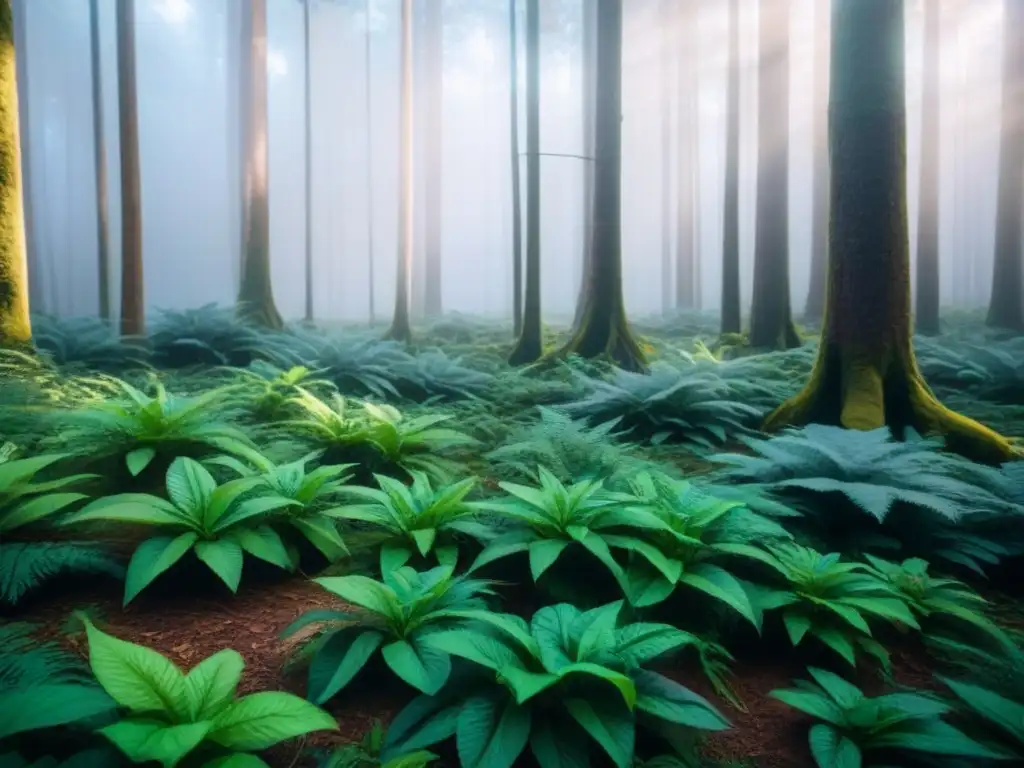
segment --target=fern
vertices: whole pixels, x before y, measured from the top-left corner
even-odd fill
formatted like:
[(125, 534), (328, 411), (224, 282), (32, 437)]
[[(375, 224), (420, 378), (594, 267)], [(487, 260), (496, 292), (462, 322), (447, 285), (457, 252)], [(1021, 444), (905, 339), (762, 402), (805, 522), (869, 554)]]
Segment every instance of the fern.
[(241, 321), (232, 307), (220, 307), (212, 303), (195, 309), (180, 311), (162, 311), (154, 323), (148, 338), (152, 351), (153, 362), (158, 366), (175, 368), (198, 365), (223, 365), (244, 366), (259, 355), (269, 334)]
[(77, 542), (24, 542), (20, 543), (4, 542), (0, 549), (0, 603), (13, 605), (19, 602), (26, 594), (52, 579), (73, 574), (104, 574), (120, 579), (124, 574), (124, 568), (109, 555), (98, 549)]

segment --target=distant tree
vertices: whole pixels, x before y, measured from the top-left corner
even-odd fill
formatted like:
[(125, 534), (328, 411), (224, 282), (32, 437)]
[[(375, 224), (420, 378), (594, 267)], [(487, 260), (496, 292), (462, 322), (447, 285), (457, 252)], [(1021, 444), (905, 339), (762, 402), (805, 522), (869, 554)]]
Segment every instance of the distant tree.
[(96, 204), (97, 250), (99, 314), (102, 319), (109, 321), (111, 317), (110, 292), (110, 269), (107, 176), (103, 108), (100, 25), (99, 20), (99, 0), (90, 0), (90, 55), (94, 172)]
[(367, 210), (366, 222), (367, 228), (367, 249), (369, 318), (371, 326), (376, 322), (375, 299), (374, 238), (373, 173), (373, 148), (372, 143), (373, 131), (372, 108), (372, 69), (371, 0), (365, 0), (364, 13), (364, 97), (366, 141), (365, 147), (366, 161), (366, 186)]
[(909, 238), (906, 193), (905, 23), (903, 2), (833, 1), (829, 141), (831, 163), (828, 291), (821, 342), (815, 367), (804, 390), (779, 408), (765, 421), (767, 431), (814, 422), (868, 430), (888, 425), (899, 438), (909, 426), (921, 433), (945, 435), (947, 447), (975, 459), (999, 463), (1013, 456), (1010, 444), (992, 431), (943, 407), (929, 390), (917, 366), (911, 340)]
[(31, 342), (31, 327), (29, 311), (29, 289), (22, 200), (18, 102), (14, 48), (14, 24), (11, 0), (0, 0), (0, 45), (4, 48), (0, 60), (0, 178), (0, 306), (0, 346), (21, 346)]
[(721, 334), (737, 334), (741, 332), (739, 229), (739, 199), (740, 79), (740, 25), (739, 0), (729, 0), (729, 37), (727, 67), (726, 131), (722, 271), (721, 321), (720, 328)]
[(303, 28), (304, 44), (303, 48), (304, 70), (304, 169), (305, 191), (304, 207), (305, 219), (305, 265), (304, 269), (305, 305), (305, 321), (312, 324), (314, 317), (314, 293), (313, 288), (314, 276), (313, 253), (313, 209), (312, 198), (313, 194), (312, 135), (312, 73), (311, 0), (303, 0)]
[(526, 115), (527, 188), (526, 277), (522, 327), (516, 343), (509, 357), (510, 364), (517, 365), (532, 363), (539, 359), (543, 353), (541, 310), (541, 276), (540, 272), (541, 242), (540, 214), (541, 210), (540, 159), (540, 111), (539, 0), (526, 0), (526, 68), (527, 90)]
[(829, 92), (828, 69), (828, 53), (831, 0), (819, 0), (814, 4), (815, 12), (814, 43), (815, 48), (811, 105), (813, 134), (812, 226), (809, 288), (804, 313), (804, 320), (815, 323), (821, 320), (824, 310), (828, 254), (828, 172), (829, 165), (827, 145), (828, 141), (827, 121)]
[(582, 59), (582, 143), (584, 159), (583, 172), (583, 231), (580, 276), (573, 327), (577, 329), (581, 321), (593, 250), (593, 192), (595, 168), (594, 127), (596, 88), (596, 32), (597, 2), (584, 2), (582, 9), (582, 33), (581, 37)]
[(800, 346), (800, 341), (792, 322), (789, 273), (789, 86), (789, 29), (790, 9), (789, 0), (760, 0), (759, 27), (758, 154), (755, 251), (749, 342), (754, 347), (785, 349)]
[(241, 87), (241, 103), (245, 105), (244, 130), (243, 256), (241, 282), (237, 302), (237, 311), (241, 318), (264, 327), (275, 329), (284, 326), (273, 297), (269, 234), (268, 102), (267, 77), (267, 0), (252, 0), (242, 4)]
[(122, 236), (120, 325), (122, 335), (131, 336), (144, 334), (145, 329), (145, 316), (140, 164), (137, 91), (136, 85), (135, 16), (135, 0), (117, 0), (116, 12), (120, 163)]
[(518, 339), (522, 329), (523, 295), (522, 286), (522, 217), (521, 203), (519, 122), (518, 111), (518, 77), (517, 4), (516, 0), (508, 0), (509, 19), (510, 137), (511, 167), (513, 288), (513, 327), (514, 333)]
[(922, 11), (924, 19), (922, 124), (921, 134), (920, 189), (917, 242), (915, 327), (917, 333), (936, 336), (940, 330), (939, 206), (940, 180), (940, 153), (939, 138), (941, 17), (939, 5), (922, 2)]
[(622, 0), (597, 0), (597, 38), (595, 148), (594, 206), (592, 239), (593, 247), (581, 320), (565, 347), (560, 350), (560, 355), (575, 354), (588, 358), (604, 357), (625, 370), (642, 370), (645, 366), (644, 354), (632, 334), (626, 316), (622, 285), (621, 206), (622, 95)]
[(413, 180), (412, 176), (413, 154), (413, 50), (412, 42), (413, 10), (412, 0), (402, 0), (401, 8), (400, 85), (399, 179), (398, 244), (395, 303), (392, 323), (386, 335), (388, 339), (407, 342), (411, 339), (409, 281), (412, 262), (413, 242)]
[(1024, 232), (1022, 221), (1022, 207), (1024, 203), (1024, 101), (1024, 4), (1019, 0), (1006, 0), (1003, 25), (1003, 97), (995, 255), (992, 288), (987, 320), (988, 325), (1020, 331), (1024, 330), (1024, 300), (1022, 296)]
[[(673, 135), (672, 107), (673, 103), (671, 70), (672, 54), (683, 47), (681, 37), (683, 16), (674, 0), (662, 0), (659, 8), (660, 24), (659, 54), (660, 94), (659, 103), (661, 143), (660, 175), (661, 229), (661, 311), (667, 314), (672, 308), (673, 287), (672, 230), (672, 175), (671, 151)], [(684, 103), (679, 101), (680, 124), (683, 118)], [(678, 181), (681, 194), (683, 182), (681, 173)]]
[(441, 315), (443, 310), (442, 293), (443, 128), (443, 67), (444, 23), (442, 2), (429, 2), (424, 5), (424, 70), (423, 74), (425, 95), (424, 124), (424, 168), (426, 189), (424, 197), (425, 231), (424, 290), (424, 311), (429, 318)]
[(697, 57), (699, 49), (698, 5), (687, 2), (680, 5), (674, 26), (678, 33), (677, 52), (678, 80), (678, 112), (679, 116), (677, 176), (678, 192), (676, 223), (676, 270), (674, 303), (677, 309), (691, 309), (696, 307), (699, 290), (697, 282), (698, 268), (697, 235), (699, 218), (696, 214), (699, 188), (697, 181), (698, 158), (697, 143), (699, 118), (698, 103), (698, 64)]

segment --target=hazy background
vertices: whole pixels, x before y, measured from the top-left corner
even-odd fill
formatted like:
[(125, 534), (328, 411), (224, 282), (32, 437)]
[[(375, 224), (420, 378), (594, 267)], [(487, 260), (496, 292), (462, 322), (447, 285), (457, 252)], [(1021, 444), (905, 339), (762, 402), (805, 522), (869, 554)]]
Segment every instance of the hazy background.
[[(150, 310), (233, 302), (238, 275), (240, 191), (236, 152), (237, 0), (136, 0), (146, 302)], [(368, 316), (368, 170), (371, 165), (377, 314), (391, 315), (397, 238), (399, 0), (371, 0), (368, 19), (364, 0), (312, 0), (313, 178), (315, 309), (318, 319), (362, 320)], [(416, 0), (444, 3), (443, 300), (446, 311), (510, 315), (511, 236), (507, 0)], [(32, 220), (42, 300), (34, 309), (68, 316), (98, 312), (88, 4), (86, 0), (27, 0), (28, 117)], [(943, 303), (982, 304), (987, 300), (991, 268), (999, 129), (1002, 0), (972, 0), (960, 24), (944, 23), (942, 119), (940, 124), (942, 155), (941, 239)], [(623, 179), (623, 239), (627, 307), (636, 315), (661, 309), (661, 172), (678, 162), (661, 156), (660, 0), (625, 0)], [(303, 310), (305, 211), (302, 0), (268, 0), (271, 247), (276, 299), (284, 317), (300, 317)], [(701, 290), (704, 307), (717, 307), (719, 294), (724, 151), (727, 6), (726, 0), (675, 0), (700, 5), (699, 149)], [(791, 270), (795, 310), (801, 310), (807, 290), (811, 219), (813, 29), (819, 0), (792, 0), (790, 206)], [(582, 154), (580, 21), (583, 0), (542, 0), (541, 152)], [(581, 269), (583, 161), (574, 158), (542, 157), (542, 249), (545, 313), (571, 312)], [(740, 218), (745, 306), (752, 274), (757, 122), (757, 2), (741, 0), (743, 49)], [(113, 295), (117, 297), (120, 226), (114, 0), (100, 0), (105, 126), (109, 180)], [(922, 31), (919, 0), (908, 9), (909, 204), (913, 246), (918, 194)], [(367, 148), (364, 39), (367, 20), (372, 34), (370, 156)], [(522, 108), (526, 74), (520, 52), (520, 99)], [(967, 9), (959, 0), (941, 0), (943, 8)]]

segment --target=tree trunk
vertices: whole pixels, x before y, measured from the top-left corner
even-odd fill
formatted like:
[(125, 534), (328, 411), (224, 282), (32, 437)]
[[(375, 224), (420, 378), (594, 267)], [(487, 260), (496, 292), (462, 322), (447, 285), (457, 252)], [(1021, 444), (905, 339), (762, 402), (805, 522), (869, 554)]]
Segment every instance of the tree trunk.
[(827, 121), (829, 96), (828, 57), (830, 16), (830, 0), (819, 0), (815, 5), (815, 44), (813, 88), (811, 102), (814, 152), (813, 159), (811, 255), (809, 288), (803, 318), (809, 322), (816, 323), (820, 321), (824, 312), (828, 255), (828, 207), (829, 183), (828, 132)]
[(371, 21), (372, 0), (366, 0), (364, 8), (365, 21), (364, 40), (364, 94), (366, 118), (366, 142), (365, 147), (366, 159), (367, 239), (368, 293), (368, 304), (369, 321), (372, 326), (376, 322), (375, 299), (374, 241), (373, 168), (372, 152), (373, 148), (372, 92)]
[(0, 172), (3, 182), (0, 186), (0, 346), (22, 346), (31, 343), (28, 273), (22, 200), (18, 102), (13, 15), (11, 0), (0, 0), (0, 43), (4, 51), (0, 63)]
[(1024, 300), (1022, 296), (1022, 248), (1024, 244), (1022, 217), (1024, 194), (1024, 2), (1013, 0), (1005, 4), (1003, 69), (1003, 96), (995, 254), (992, 288), (987, 320), (988, 325), (1020, 331), (1024, 330)]
[(21, 160), (19, 168), (22, 183), (23, 221), (25, 235), (29, 305), (37, 311), (45, 311), (42, 275), (41, 253), (38, 244), (33, 213), (32, 175), (31, 168), (31, 122), (30, 113), (27, 56), (27, 0), (13, 0), (13, 39), (16, 59), (20, 153)]
[(240, 287), (244, 258), (243, 236), (245, 184), (245, 133), (246, 117), (250, 110), (244, 84), (245, 52), (247, 42), (238, 31), (247, 17), (249, 7), (247, 3), (227, 3), (226, 10), (225, 80), (226, 86), (226, 145), (227, 211), (228, 219), (234, 229), (228, 247), (234, 251), (230, 264), (233, 291), (236, 296)]
[(410, 318), (409, 293), (409, 278), (412, 265), (413, 243), (413, 180), (412, 176), (413, 158), (413, 49), (412, 45), (413, 11), (413, 0), (402, 0), (401, 11), (401, 29), (400, 132), (399, 163), (398, 258), (395, 301), (393, 320), (385, 338), (405, 342), (410, 341), (412, 336)]
[(103, 99), (99, 13), (99, 0), (90, 0), (90, 46), (92, 115), (96, 209), (98, 285), (99, 316), (109, 322), (111, 315), (109, 282), (110, 276), (107, 177), (103, 107)]
[(522, 225), (519, 135), (518, 102), (518, 74), (517, 55), (518, 51), (517, 30), (517, 0), (509, 0), (509, 63), (510, 93), (510, 140), (511, 162), (512, 226), (513, 290), (513, 314), (514, 334), (518, 338), (522, 331), (523, 294), (522, 287)]
[(283, 321), (275, 305), (272, 287), (269, 230), (268, 106), (267, 79), (267, 0), (251, 0), (242, 11), (242, 52), (244, 59), (241, 70), (244, 99), (249, 109), (245, 117), (244, 153), (245, 157), (243, 208), (243, 258), (241, 284), (237, 301), (237, 311), (240, 318), (264, 327), (275, 329), (283, 328)]
[(924, 20), (924, 47), (920, 183), (920, 194), (917, 243), (915, 328), (919, 334), (936, 335), (940, 332), (939, 308), (940, 302), (939, 224), (940, 162), (939, 132), (940, 82), (939, 59), (941, 40), (941, 20), (939, 6), (924, 2), (922, 9)]
[(425, 4), (425, 28), (424, 75), (426, 91), (425, 138), (425, 155), (426, 193), (424, 202), (425, 220), (424, 309), (428, 317), (439, 317), (443, 311), (442, 282), (443, 136), (443, 53), (444, 35), (442, 2), (430, 2)]
[(304, 0), (303, 6), (304, 58), (304, 125), (305, 133), (304, 140), (305, 222), (305, 322), (312, 324), (314, 318), (313, 263), (313, 207), (312, 202), (313, 180), (312, 151), (312, 121), (311, 32), (310, 17), (312, 0)]
[(123, 336), (139, 336), (145, 332), (141, 193), (135, 41), (135, 0), (117, 0), (117, 44), (120, 160), (122, 225), (121, 254), (121, 294), (120, 327)]
[(539, 68), (539, 0), (527, 0), (526, 29), (526, 67), (527, 89), (526, 122), (527, 168), (527, 190), (526, 279), (523, 322), (520, 334), (509, 358), (510, 365), (518, 365), (533, 363), (541, 357), (543, 350), (541, 315), (540, 234), (541, 191), (540, 180), (540, 83)]
[(740, 84), (740, 23), (739, 0), (729, 0), (730, 27), (729, 32), (726, 119), (727, 123), (726, 136), (723, 226), (722, 287), (720, 330), (722, 334), (740, 334), (741, 328), (739, 229), (739, 194)]
[(596, 103), (593, 253), (580, 325), (560, 354), (577, 354), (586, 358), (602, 357), (627, 370), (639, 371), (645, 368), (644, 356), (629, 327), (626, 316), (622, 288), (621, 231), (622, 35), (622, 0), (598, 0), (596, 81), (598, 85)]
[(583, 174), (583, 230), (580, 281), (574, 315), (573, 328), (578, 329), (581, 321), (593, 250), (593, 193), (595, 169), (594, 130), (594, 106), (596, 95), (596, 45), (597, 1), (583, 2), (582, 15), (582, 142), (584, 159)]
[(696, 92), (697, 74), (695, 58), (698, 44), (697, 24), (699, 20), (694, 7), (685, 7), (680, 9), (676, 27), (679, 33), (678, 56), (678, 92), (679, 114), (678, 141), (679, 150), (678, 167), (677, 235), (675, 304), (678, 309), (692, 309), (695, 305), (696, 288), (695, 284), (696, 240), (695, 224), (698, 218), (695, 214), (697, 154), (695, 150), (696, 126), (699, 119), (698, 101)]
[(833, 0), (829, 140), (831, 163), (828, 291), (821, 343), (816, 363), (806, 388), (767, 418), (766, 430), (815, 422), (868, 430), (888, 425), (899, 438), (909, 426), (923, 434), (944, 434), (948, 447), (976, 459), (998, 462), (1013, 456), (1009, 443), (988, 429), (944, 408), (928, 389), (918, 369), (911, 344), (909, 239), (906, 197), (906, 125), (903, 3)]
[(789, 31), (790, 9), (789, 0), (760, 0), (759, 26), (759, 119), (755, 254), (749, 344), (754, 347), (789, 349), (800, 345), (792, 320), (789, 275), (789, 59)]
[[(660, 9), (660, 105), (661, 159), (660, 163), (661, 241), (661, 312), (667, 315), (672, 308), (673, 263), (672, 256), (672, 181), (671, 177), (672, 159), (672, 81), (670, 68), (673, 48), (683, 50), (679, 37), (684, 19), (674, 0), (661, 0)], [(679, 101), (680, 124), (683, 118), (684, 103)], [(678, 182), (682, 188), (683, 178), (681, 173)]]

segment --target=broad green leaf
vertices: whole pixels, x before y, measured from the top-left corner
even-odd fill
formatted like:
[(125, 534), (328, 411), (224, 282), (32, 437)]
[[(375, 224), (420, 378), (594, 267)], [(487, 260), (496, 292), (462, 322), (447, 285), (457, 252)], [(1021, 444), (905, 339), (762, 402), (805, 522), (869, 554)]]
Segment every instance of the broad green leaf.
[(811, 727), (809, 734), (809, 740), (811, 752), (819, 768), (861, 768), (862, 764), (861, 752), (856, 744), (829, 725), (817, 724)]
[(188, 457), (177, 457), (171, 464), (168, 470), (166, 482), (168, 495), (175, 505), (193, 515), (198, 515), (208, 504), (210, 496), (217, 486), (208, 470), (198, 462)]
[(386, 617), (397, 619), (397, 608), (399, 601), (394, 591), (387, 586), (368, 577), (360, 575), (349, 575), (337, 577), (322, 577), (314, 579), (314, 581), (344, 600)]
[(382, 761), (388, 761), (401, 755), (439, 743), (455, 735), (462, 702), (453, 706), (440, 697), (423, 695), (416, 698), (403, 708), (389, 725), (380, 757)]
[(197, 528), (181, 511), (160, 497), (134, 493), (110, 496), (94, 500), (80, 510), (69, 515), (61, 522), (62, 526), (91, 521), (103, 521), (133, 523), (145, 525), (166, 525)]
[(396, 675), (410, 685), (425, 694), (435, 694), (447, 680), (451, 670), (451, 661), (448, 654), (413, 639), (411, 641), (401, 640), (390, 643), (382, 648), (382, 654), (385, 661)]
[(539, 580), (545, 571), (555, 563), (557, 559), (569, 544), (568, 540), (560, 539), (543, 539), (531, 542), (528, 549), (530, 566), (532, 577), (535, 582)]
[(628, 768), (633, 760), (635, 733), (635, 722), (630, 713), (600, 700), (568, 699), (564, 704), (568, 712), (603, 749), (618, 768)]
[(190, 753), (199, 746), (210, 730), (212, 724), (208, 721), (176, 725), (172, 725), (156, 720), (126, 719), (101, 729), (100, 733), (110, 741), (134, 763), (158, 762), (165, 768), (173, 768)]
[(156, 455), (156, 450), (152, 447), (142, 447), (128, 452), (125, 456), (125, 464), (130, 474), (135, 478), (150, 465)]
[(672, 723), (705, 730), (723, 730), (729, 728), (729, 723), (710, 702), (681, 685), (659, 674), (645, 670), (638, 670), (632, 674), (637, 691), (636, 708), (653, 716)]
[(24, 732), (69, 724), (103, 714), (115, 711), (117, 705), (107, 693), (95, 686), (88, 687), (77, 682), (56, 682), (20, 687), (7, 688), (0, 694), (3, 716), (0, 720), (0, 739)]
[(637, 667), (656, 658), (669, 651), (698, 642), (698, 638), (690, 633), (665, 624), (636, 622), (628, 625), (616, 631), (616, 645), (615, 652), (628, 666)]
[(592, 762), (590, 758), (590, 743), (583, 730), (572, 723), (567, 723), (551, 718), (544, 718), (534, 723), (530, 738), (530, 748), (540, 768), (591, 768)]
[(344, 688), (365, 665), (384, 640), (384, 636), (380, 631), (372, 630), (361, 631), (354, 626), (337, 632), (329, 637), (313, 658), (309, 670), (308, 697), (317, 704), (323, 704)]
[(216, 716), (208, 738), (226, 748), (242, 751), (257, 751), (266, 749), (280, 742), (316, 731), (338, 729), (336, 720), (318, 707), (296, 696), (281, 692), (259, 692), (236, 700)]
[(559, 669), (557, 673), (559, 677), (563, 678), (571, 674), (578, 674), (587, 675), (608, 682), (618, 690), (627, 709), (632, 710), (636, 704), (637, 698), (637, 691), (631, 679), (625, 675), (600, 665), (587, 662), (574, 662)]
[(782, 613), (783, 622), (791, 642), (794, 647), (798, 646), (812, 625), (812, 621), (808, 615), (800, 611), (794, 610), (787, 610)]
[(338, 560), (346, 554), (348, 550), (340, 533), (332, 520), (324, 517), (316, 517), (306, 518), (297, 517), (289, 519), (289, 523), (297, 530), (332, 563)]
[(486, 546), (484, 550), (479, 554), (469, 569), (471, 573), (497, 560), (516, 554), (527, 551), (533, 536), (525, 539), (517, 533), (516, 537), (499, 537)]
[(425, 528), (410, 531), (410, 533), (421, 556), (427, 556), (434, 544), (437, 534), (436, 528)]
[(748, 596), (741, 583), (731, 574), (718, 566), (703, 563), (682, 574), (680, 582), (697, 589), (729, 606), (750, 622), (760, 632), (760, 623)]
[(185, 678), (185, 691), (188, 704), (187, 710), (189, 719), (193, 722), (211, 718), (217, 714), (233, 700), (245, 666), (244, 660), (238, 652), (232, 649), (226, 648), (206, 658), (188, 672)]
[(530, 735), (531, 718), (529, 709), (519, 706), (507, 699), (484, 696), (476, 696), (466, 701), (459, 714), (456, 733), (456, 740), (460, 763), (463, 768), (512, 768), (525, 748)]
[(198, 538), (197, 533), (187, 532), (175, 537), (155, 537), (142, 542), (135, 550), (127, 568), (123, 601), (123, 605), (126, 605), (159, 576), (175, 564), (191, 549)]
[(242, 548), (236, 542), (226, 539), (197, 541), (194, 546), (196, 554), (233, 593), (237, 591), (242, 576), (243, 560)]
[(244, 753), (237, 753), (227, 756), (215, 758), (204, 763), (202, 768), (271, 768), (268, 764), (256, 755)]
[(0, 534), (11, 531), (17, 528), (35, 523), (52, 516), (74, 503), (88, 498), (85, 494), (79, 493), (63, 492), (65, 493), (51, 493), (36, 497), (22, 503), (0, 516)]
[(560, 679), (559, 675), (530, 672), (517, 663), (503, 667), (498, 670), (499, 681), (504, 682), (514, 694), (517, 704), (522, 704), (558, 683)]
[(289, 553), (277, 532), (269, 526), (263, 525), (252, 529), (241, 527), (236, 528), (223, 538), (234, 541), (246, 552), (257, 558), (286, 570), (291, 570), (293, 566)]
[(807, 690), (784, 689), (770, 692), (770, 696), (798, 710), (837, 727), (841, 727), (845, 724), (844, 713), (838, 706), (819, 692)]

